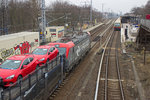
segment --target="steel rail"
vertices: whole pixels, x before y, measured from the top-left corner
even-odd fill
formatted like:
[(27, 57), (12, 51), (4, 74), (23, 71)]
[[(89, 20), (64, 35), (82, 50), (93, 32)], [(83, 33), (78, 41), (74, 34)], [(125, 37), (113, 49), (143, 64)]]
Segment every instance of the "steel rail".
[[(107, 28), (106, 30), (104, 30), (101, 34), (99, 33), (97, 36), (103, 37), (105, 34), (112, 27), (113, 24), (110, 24)], [(96, 43), (92, 46), (92, 49), (96, 45)], [(105, 42), (103, 44), (105, 44)], [(108, 42), (106, 41), (106, 42)]]
[[(122, 100), (125, 100), (125, 98), (122, 84), (121, 79), (121, 77), (119, 65), (118, 52), (118, 48), (119, 42), (117, 42), (116, 45), (116, 51), (115, 49), (116, 57), (116, 62), (117, 72), (119, 83), (120, 89)], [(121, 39), (116, 39), (119, 41)], [(120, 36), (116, 37), (119, 38), (119, 37)]]
[[(106, 67), (105, 80), (105, 100), (107, 100), (107, 96), (108, 92), (107, 89), (108, 91), (108, 69), (109, 65), (110, 55), (112, 45), (115, 34), (113, 34), (113, 35), (110, 41), (109, 40), (110, 46), (108, 52), (106, 63)], [(114, 33), (114, 32), (113, 31), (113, 33)]]
[(113, 32), (112, 32), (109, 37), (104, 47), (104, 52), (102, 53), (102, 57), (100, 63), (98, 75), (96, 84), (96, 88), (95, 93), (94, 100), (97, 100), (98, 92), (99, 85), (101, 73), (102, 64), (104, 59), (105, 51), (106, 53), (106, 48), (112, 36)]

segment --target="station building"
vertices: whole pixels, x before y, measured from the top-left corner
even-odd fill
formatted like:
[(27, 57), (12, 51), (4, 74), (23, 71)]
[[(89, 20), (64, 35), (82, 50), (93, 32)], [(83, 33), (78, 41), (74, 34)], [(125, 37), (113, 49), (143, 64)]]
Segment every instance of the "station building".
[(63, 37), (65, 33), (64, 30), (64, 26), (52, 26), (50, 27), (46, 27), (46, 42), (53, 42), (58, 40)]

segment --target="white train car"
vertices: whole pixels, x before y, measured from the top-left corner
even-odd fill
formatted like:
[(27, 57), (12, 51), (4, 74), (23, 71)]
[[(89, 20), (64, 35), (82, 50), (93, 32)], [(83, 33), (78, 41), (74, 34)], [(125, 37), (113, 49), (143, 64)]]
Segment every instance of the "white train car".
[(64, 35), (64, 26), (52, 26), (50, 27), (46, 27), (46, 42), (51, 42), (56, 41), (63, 37)]
[(19, 32), (21, 33), (17, 33), (6, 35), (0, 36), (0, 61), (1, 63), (3, 59), (4, 60), (9, 57), (13, 55), (20, 54), (29, 53), (35, 48), (38, 46), (39, 46), (39, 32)]

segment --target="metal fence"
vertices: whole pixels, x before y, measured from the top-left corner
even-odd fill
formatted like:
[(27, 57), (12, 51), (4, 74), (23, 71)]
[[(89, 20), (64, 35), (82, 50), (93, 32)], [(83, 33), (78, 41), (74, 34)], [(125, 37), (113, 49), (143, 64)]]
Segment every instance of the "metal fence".
[(143, 19), (142, 18), (140, 22), (141, 24), (142, 25), (150, 29), (150, 20)]
[(2, 91), (1, 92), (0, 96), (0, 100), (33, 100), (40, 92), (44, 90), (45, 95), (47, 91), (48, 95), (49, 94), (62, 82), (63, 78), (63, 56), (58, 56), (53, 60), (48, 63), (47, 64), (47, 65), (40, 67), (36, 70), (27, 76), (25, 77), (21, 80), (17, 82), (12, 86), (7, 88)]

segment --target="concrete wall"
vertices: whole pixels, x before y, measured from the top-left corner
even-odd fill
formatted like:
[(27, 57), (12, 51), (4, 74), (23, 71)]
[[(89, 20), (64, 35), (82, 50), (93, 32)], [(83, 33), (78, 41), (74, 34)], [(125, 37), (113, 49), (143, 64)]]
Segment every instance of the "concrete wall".
[(150, 29), (150, 20), (141, 19), (143, 20), (141, 20), (141, 25), (142, 25)]
[(19, 32), (21, 33), (16, 33), (8, 35), (0, 36), (0, 59), (3, 60), (4, 60), (9, 57), (13, 55), (19, 54), (28, 53), (30, 52), (38, 46), (39, 46), (39, 33), (37, 32)]

